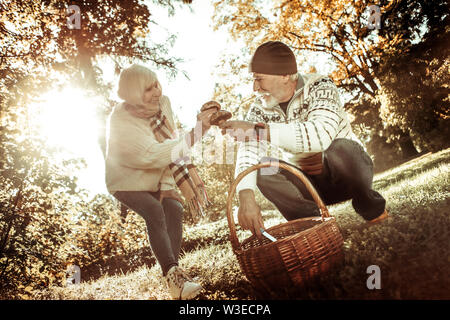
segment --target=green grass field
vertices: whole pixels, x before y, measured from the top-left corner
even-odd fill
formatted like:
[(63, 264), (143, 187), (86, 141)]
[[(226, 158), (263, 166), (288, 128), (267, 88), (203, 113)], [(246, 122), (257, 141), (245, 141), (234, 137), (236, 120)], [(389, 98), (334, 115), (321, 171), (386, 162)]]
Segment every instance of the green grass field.
[[(184, 232), (183, 255), (180, 263), (192, 276), (197, 277), (205, 289), (198, 299), (257, 299), (261, 298), (276, 299), (450, 299), (450, 201), (450, 148), (406, 163), (377, 175), (374, 180), (374, 186), (386, 199), (391, 218), (378, 225), (369, 226), (353, 210), (350, 201), (329, 207), (331, 213), (336, 219), (344, 238), (345, 262), (341, 267), (322, 277), (310, 288), (293, 290), (285, 288), (278, 289), (271, 295), (262, 295), (254, 290), (241, 271), (228, 239), (228, 226), (225, 219), (188, 228)], [(98, 280), (64, 288), (53, 287), (45, 291), (35, 293), (34, 299), (170, 299), (165, 289), (165, 283), (161, 280), (159, 266), (144, 267), (133, 273), (104, 277)], [(381, 289), (369, 290), (365, 284), (369, 275), (366, 271), (369, 265), (379, 265), (381, 273)], [(264, 210), (265, 227), (283, 222), (280, 214), (275, 210)], [(239, 236), (245, 238), (250, 233), (239, 231)]]

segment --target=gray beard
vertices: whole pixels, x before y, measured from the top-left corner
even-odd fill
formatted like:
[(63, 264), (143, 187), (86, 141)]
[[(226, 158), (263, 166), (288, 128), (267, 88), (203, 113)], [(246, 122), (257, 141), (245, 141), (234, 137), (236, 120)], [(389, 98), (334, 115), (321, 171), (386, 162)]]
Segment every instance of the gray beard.
[[(279, 104), (279, 102), (276, 98), (271, 95), (262, 95), (261, 98), (262, 106), (263, 104), (264, 108), (270, 109), (274, 107)], [(268, 96), (268, 98), (263, 97), (265, 96)]]

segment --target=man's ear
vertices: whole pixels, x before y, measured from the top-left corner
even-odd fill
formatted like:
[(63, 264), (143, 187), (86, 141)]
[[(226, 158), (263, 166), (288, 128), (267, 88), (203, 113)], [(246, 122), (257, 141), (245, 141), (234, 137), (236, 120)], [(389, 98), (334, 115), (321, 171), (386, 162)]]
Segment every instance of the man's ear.
[(285, 84), (289, 82), (290, 76), (291, 75), (283, 75), (281, 76), (282, 78), (282, 83)]

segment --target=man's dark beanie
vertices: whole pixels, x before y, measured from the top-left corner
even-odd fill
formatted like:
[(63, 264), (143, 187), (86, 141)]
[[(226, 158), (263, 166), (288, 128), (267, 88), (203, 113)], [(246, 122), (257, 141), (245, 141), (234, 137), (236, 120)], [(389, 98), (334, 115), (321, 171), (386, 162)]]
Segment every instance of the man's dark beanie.
[(256, 50), (251, 60), (249, 67), (250, 72), (274, 75), (288, 75), (297, 73), (297, 66), (295, 57), (291, 49), (286, 45), (279, 41), (269, 41), (259, 46)]

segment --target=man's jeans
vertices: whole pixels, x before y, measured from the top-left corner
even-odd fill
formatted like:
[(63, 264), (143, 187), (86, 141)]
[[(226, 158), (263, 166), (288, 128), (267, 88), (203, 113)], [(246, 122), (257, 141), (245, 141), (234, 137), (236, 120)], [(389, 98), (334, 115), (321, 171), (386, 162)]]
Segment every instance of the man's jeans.
[[(335, 139), (324, 153), (324, 160), (322, 173), (318, 175), (304, 175), (311, 181), (326, 206), (351, 199), (355, 211), (367, 220), (371, 220), (382, 214), (385, 208), (386, 200), (377, 192), (372, 190), (373, 170), (373, 164), (371, 158), (357, 142), (346, 139)], [(268, 170), (258, 170), (257, 179), (257, 185), (264, 196), (274, 204), (287, 220), (292, 220), (305, 217), (320, 215), (320, 211), (305, 186), (298, 177), (284, 169), (279, 168), (278, 173), (274, 174), (266, 174)], [(265, 157), (260, 161), (284, 161)]]
[(182, 238), (182, 227), (183, 207), (181, 203), (174, 199), (164, 198), (161, 205), (159, 198), (159, 192), (131, 191), (118, 191), (113, 194), (119, 201), (144, 218), (147, 228), (148, 236), (151, 248), (157, 260), (160, 265), (164, 276), (172, 266), (178, 265), (178, 259), (180, 251)]

